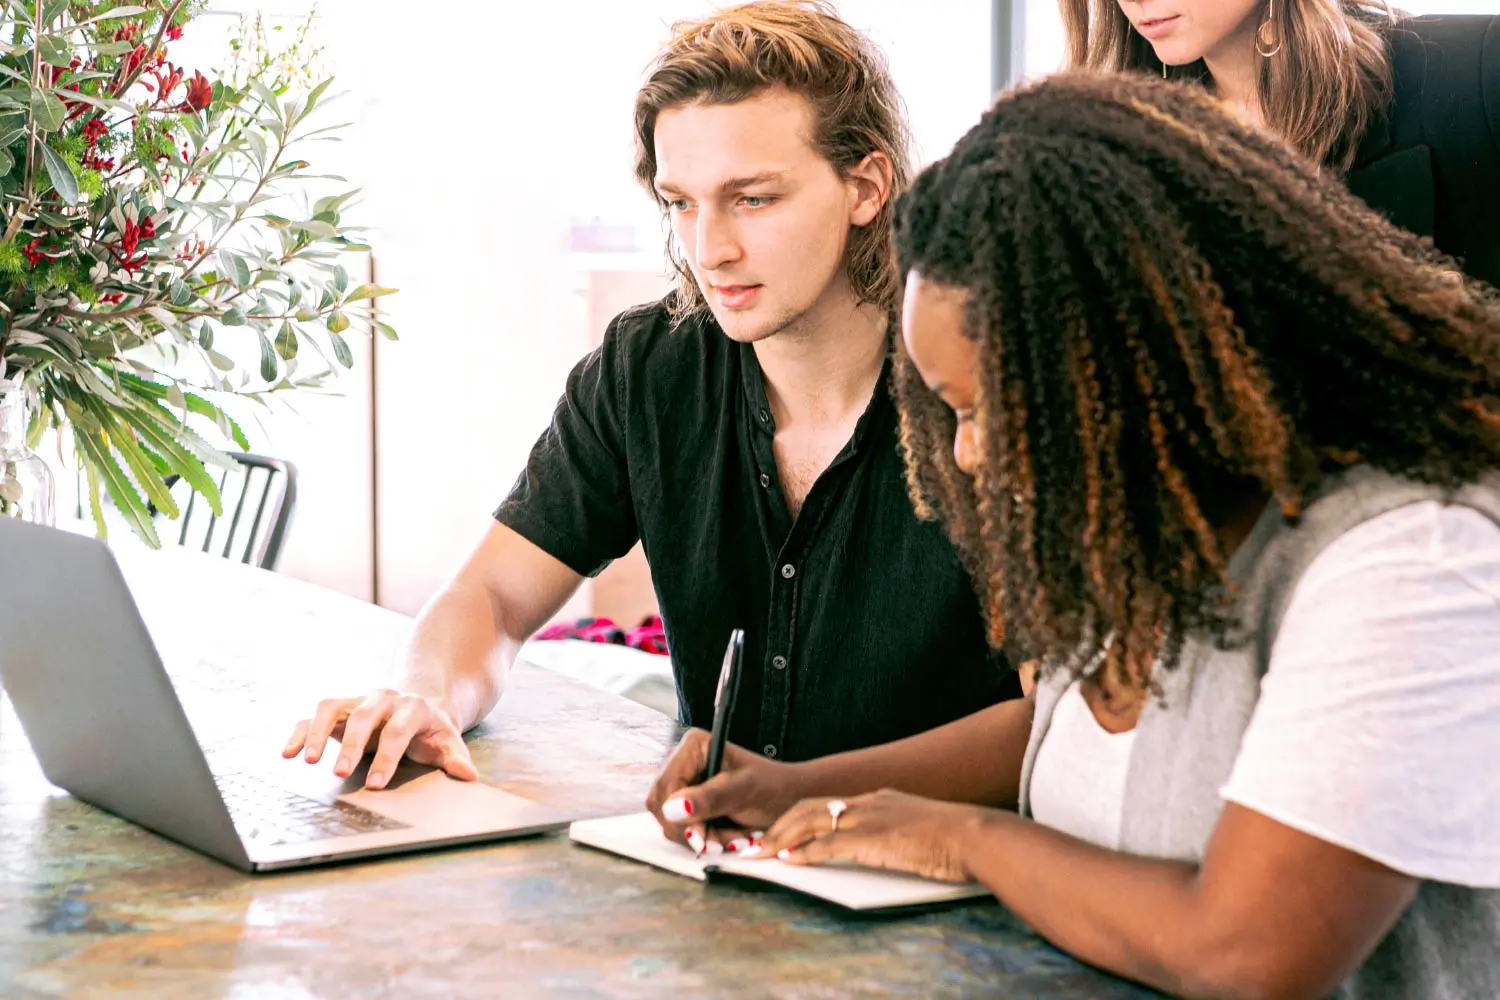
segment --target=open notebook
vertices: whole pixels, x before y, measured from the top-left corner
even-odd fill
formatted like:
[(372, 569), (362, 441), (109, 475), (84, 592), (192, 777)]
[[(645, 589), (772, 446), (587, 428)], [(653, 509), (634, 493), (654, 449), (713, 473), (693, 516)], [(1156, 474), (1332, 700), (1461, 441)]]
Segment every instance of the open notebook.
[(573, 822), (568, 835), (575, 842), (623, 856), (705, 882), (711, 874), (728, 874), (773, 883), (861, 912), (917, 907), (989, 896), (989, 891), (977, 883), (954, 884), (851, 866), (795, 866), (775, 860), (737, 859), (723, 855), (695, 857), (692, 851), (665, 838), (655, 818), (649, 813)]

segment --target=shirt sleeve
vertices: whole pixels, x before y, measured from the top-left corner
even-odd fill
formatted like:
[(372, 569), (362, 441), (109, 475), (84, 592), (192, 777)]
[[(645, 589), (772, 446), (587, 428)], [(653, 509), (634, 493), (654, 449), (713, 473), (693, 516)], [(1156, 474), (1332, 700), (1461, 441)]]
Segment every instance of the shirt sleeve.
[(594, 576), (613, 560), (626, 554), (638, 539), (639, 531), (632, 502), (626, 446), (626, 416), (622, 404), (626, 339), (618, 317), (611, 325), (601, 346), (578, 363), (571, 373), (550, 424), (531, 450), (526, 466), (507, 497), (494, 512), (494, 517), (583, 576)]
[(1473, 509), (1422, 502), (1373, 518), (1342, 536), (1316, 557), (1294, 591), (1277, 637), (1258, 703), (1222, 797), (1413, 877), (1480, 888), (1500, 888), (1500, 527)]

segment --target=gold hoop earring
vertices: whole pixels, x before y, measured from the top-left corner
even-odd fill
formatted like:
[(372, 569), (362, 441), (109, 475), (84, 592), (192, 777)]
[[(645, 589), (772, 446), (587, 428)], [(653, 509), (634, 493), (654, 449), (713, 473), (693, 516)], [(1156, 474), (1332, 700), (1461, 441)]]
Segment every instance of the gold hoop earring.
[[(1282, 41), (1277, 35), (1273, 24), (1274, 0), (1268, 0), (1266, 16), (1257, 29), (1255, 36), (1255, 50), (1263, 59), (1268, 59), (1278, 54), (1282, 48)], [(1266, 39), (1269, 31), (1269, 40)]]

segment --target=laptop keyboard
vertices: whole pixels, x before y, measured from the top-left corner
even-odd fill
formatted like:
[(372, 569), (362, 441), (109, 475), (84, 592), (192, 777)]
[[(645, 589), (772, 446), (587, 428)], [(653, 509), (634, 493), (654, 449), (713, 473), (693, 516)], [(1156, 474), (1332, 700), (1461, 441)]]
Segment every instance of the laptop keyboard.
[(216, 782), (238, 832), (247, 840), (270, 846), (314, 841), (409, 828), (407, 824), (341, 800), (329, 803), (298, 794), (249, 774), (239, 773), (215, 774)]

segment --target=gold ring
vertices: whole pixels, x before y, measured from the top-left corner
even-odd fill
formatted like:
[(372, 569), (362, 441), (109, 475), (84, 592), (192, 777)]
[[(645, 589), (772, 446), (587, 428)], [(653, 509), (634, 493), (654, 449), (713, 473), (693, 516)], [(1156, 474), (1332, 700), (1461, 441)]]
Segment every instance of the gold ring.
[(842, 800), (831, 800), (826, 804), (831, 818), (832, 832), (837, 833), (838, 831), (840, 818), (847, 809), (847, 803)]

